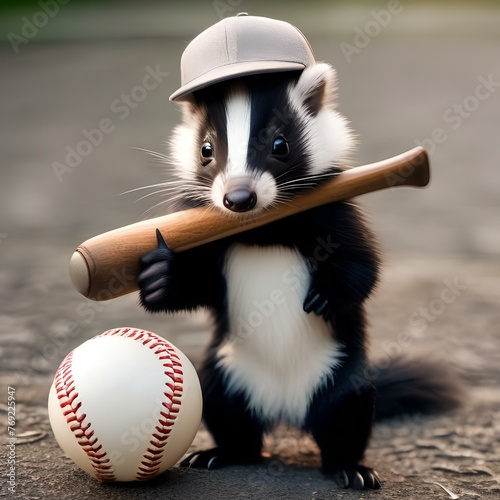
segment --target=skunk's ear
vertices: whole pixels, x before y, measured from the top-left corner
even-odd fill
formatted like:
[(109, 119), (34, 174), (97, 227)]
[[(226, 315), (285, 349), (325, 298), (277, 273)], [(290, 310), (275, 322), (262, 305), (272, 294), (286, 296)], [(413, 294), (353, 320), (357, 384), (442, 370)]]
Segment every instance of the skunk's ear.
[(331, 108), (334, 107), (336, 84), (336, 73), (333, 67), (325, 63), (319, 63), (305, 68), (302, 72), (296, 84), (290, 91), (291, 100), (294, 105), (300, 108), (305, 108), (307, 112), (314, 116), (323, 108), (327, 106)]

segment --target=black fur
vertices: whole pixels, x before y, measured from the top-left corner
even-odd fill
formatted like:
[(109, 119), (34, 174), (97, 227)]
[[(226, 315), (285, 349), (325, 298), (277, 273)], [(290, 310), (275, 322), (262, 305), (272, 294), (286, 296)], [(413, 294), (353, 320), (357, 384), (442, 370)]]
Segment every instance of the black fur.
[[(147, 310), (172, 312), (206, 306), (214, 311), (216, 330), (200, 375), (204, 397), (204, 416), (206, 424), (219, 447), (197, 457), (196, 466), (219, 465), (257, 461), (260, 456), (263, 433), (272, 429), (272, 423), (261, 422), (250, 414), (244, 394), (226, 395), (224, 374), (217, 365), (216, 350), (228, 333), (223, 258), (228, 248), (236, 242), (254, 245), (274, 245), (295, 246), (311, 264), (310, 292), (305, 302), (312, 302), (311, 313), (319, 313), (334, 325), (335, 332), (347, 355), (344, 366), (335, 372), (335, 383), (330, 383), (314, 394), (306, 419), (305, 429), (311, 432), (321, 449), (324, 473), (333, 475), (346, 486), (363, 487), (379, 487), (380, 483), (372, 469), (359, 466), (371, 432), (375, 399), (374, 387), (365, 375), (367, 370), (365, 328), (363, 302), (376, 284), (378, 259), (371, 233), (362, 220), (356, 207), (346, 203), (335, 203), (299, 214), (254, 230), (176, 254), (162, 246), (142, 259), (143, 270), (140, 275), (141, 303)], [(319, 240), (330, 243), (333, 253), (323, 260), (314, 259)], [(326, 306), (315, 312), (314, 303)], [(360, 378), (364, 381), (362, 391), (358, 383)], [(356, 376), (356, 386), (350, 379)], [(191, 457), (185, 464), (193, 462)]]
[(377, 389), (376, 419), (379, 421), (403, 415), (422, 414), (432, 414), (438, 412), (447, 411), (457, 407), (463, 398), (465, 389), (462, 379), (441, 361), (434, 359), (428, 359), (401, 357), (384, 361), (383, 367), (375, 364), (370, 368), (371, 376)]
[[(308, 177), (307, 166), (310, 162), (302, 129), (296, 110), (292, 109), (286, 97), (286, 88), (297, 81), (300, 73), (295, 71), (246, 77), (241, 83), (248, 91), (251, 97), (251, 126), (247, 157), (248, 166), (252, 170), (269, 172), (274, 176), (280, 189), (280, 198), (289, 198), (328, 180), (328, 175), (320, 178), (310, 177), (305, 183), (299, 180)], [(224, 139), (227, 135), (226, 112), (225, 104), (227, 96), (234, 87), (234, 80), (213, 85), (195, 93), (189, 106), (201, 127), (197, 131), (199, 144), (192, 146), (198, 149), (206, 140), (214, 145), (214, 161), (207, 165), (199, 164), (196, 179), (199, 185), (210, 187), (214, 177), (226, 167), (228, 153), (227, 144)], [(290, 154), (278, 159), (269, 155), (272, 143), (277, 136), (284, 136), (290, 145)], [(174, 210), (181, 210), (201, 205), (206, 205), (206, 200), (193, 198), (191, 190), (186, 190), (186, 196), (179, 198), (173, 206)], [(331, 164), (329, 175), (334, 175), (342, 170), (339, 165)], [(325, 90), (319, 87), (316, 105)], [(182, 191), (181, 185), (177, 188)]]
[[(257, 462), (260, 457), (264, 433), (271, 430), (278, 422), (260, 419), (249, 410), (247, 396), (242, 392), (228, 392), (226, 375), (218, 362), (218, 348), (230, 333), (227, 306), (227, 287), (224, 272), (225, 254), (236, 243), (258, 246), (281, 246), (295, 248), (309, 264), (309, 288), (303, 303), (304, 312), (321, 316), (331, 327), (332, 333), (345, 355), (339, 367), (331, 367), (333, 376), (313, 392), (303, 427), (313, 435), (321, 451), (323, 472), (334, 477), (342, 487), (379, 488), (381, 483), (375, 471), (360, 464), (369, 439), (375, 415), (377, 392), (370, 375), (375, 373), (368, 365), (366, 349), (367, 344), (364, 305), (377, 283), (379, 259), (376, 242), (359, 209), (352, 203), (338, 202), (313, 209), (246, 232), (179, 253), (172, 252), (159, 234), (158, 248), (142, 258), (139, 278), (140, 300), (143, 307), (150, 312), (173, 312), (207, 307), (213, 312), (215, 331), (200, 373), (204, 402), (204, 419), (217, 444), (217, 448), (193, 454), (182, 465), (213, 468), (224, 465)], [(286, 99), (286, 86), (297, 81), (299, 73), (245, 77), (244, 82), (251, 94), (251, 136), (247, 159), (250, 170), (271, 172), (276, 180), (279, 196), (289, 197), (322, 183), (324, 178), (308, 177), (308, 156), (299, 118)], [(207, 165), (199, 164), (196, 181), (208, 186), (224, 167), (228, 153), (224, 138), (226, 133), (224, 97), (231, 84), (218, 84), (195, 94), (191, 106), (199, 119), (198, 144), (193, 145), (197, 150), (205, 140), (212, 141), (215, 149), (213, 161)], [(378, 371), (377, 387), (380, 396), (391, 398), (391, 386), (396, 386), (396, 381), (388, 375), (390, 368), (386, 372)], [(277, 159), (268, 153), (276, 136), (284, 136), (291, 146), (289, 154)], [(313, 118), (324, 98), (325, 85), (319, 85), (317, 91), (308, 96), (307, 109)], [(416, 410), (410, 398), (405, 399), (401, 384), (397, 401), (403, 410)], [(434, 406), (438, 398), (448, 401), (440, 391), (433, 399), (422, 393), (419, 403)], [(398, 372), (398, 380), (412, 378), (412, 367)], [(182, 208), (209, 202), (196, 200), (190, 194)], [(378, 403), (378, 417), (385, 417), (391, 413), (388, 407)], [(341, 169), (332, 161), (328, 174), (335, 175)]]

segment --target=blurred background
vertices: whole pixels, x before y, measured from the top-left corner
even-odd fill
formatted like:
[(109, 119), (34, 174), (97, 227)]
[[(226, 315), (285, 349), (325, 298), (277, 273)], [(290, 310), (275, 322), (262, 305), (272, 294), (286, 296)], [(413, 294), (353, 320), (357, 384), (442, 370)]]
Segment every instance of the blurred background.
[(242, 11), (282, 19), (297, 25), (310, 41), (318, 60), (328, 61), (339, 71), (338, 108), (349, 120), (359, 139), (353, 166), (384, 159), (421, 144), (429, 150), (432, 168), (431, 185), (425, 189), (395, 188), (367, 195), (358, 201), (365, 206), (384, 250), (384, 270), (379, 290), (369, 304), (374, 358), (392, 352), (410, 354), (420, 350), (440, 355), (463, 371), (475, 385), (474, 395), (498, 416), (500, 365), (499, 259), (500, 251), (500, 5), (496, 0), (473, 2), (399, 0), (375, 1), (264, 1), (242, 0), (154, 1), (3, 0), (0, 11), (0, 382), (18, 387), (19, 402), (45, 409), (48, 388), (59, 363), (73, 347), (111, 327), (130, 326), (149, 329), (170, 339), (197, 363), (208, 335), (208, 317), (203, 313), (187, 317), (148, 316), (138, 307), (136, 294), (103, 303), (88, 302), (71, 287), (67, 265), (74, 249), (87, 238), (134, 222), (161, 198), (154, 196), (138, 201), (142, 193), (121, 194), (132, 189), (161, 182), (166, 174), (162, 163), (142, 150), (167, 153), (166, 143), (180, 113), (167, 97), (180, 85), (179, 64), (182, 51), (194, 36), (219, 20)]
[[(309, 39), (318, 60), (328, 61), (339, 71), (338, 109), (350, 120), (360, 143), (352, 165), (381, 160), (421, 144), (430, 151), (433, 181), (427, 189), (394, 188), (365, 196), (359, 201), (366, 206), (385, 253), (385, 280), (373, 305), (374, 331), (398, 335), (418, 308), (432, 301), (447, 279), (454, 281), (468, 265), (482, 269), (467, 273), (468, 286), (484, 278), (477, 288), (490, 302), (498, 299), (498, 275), (480, 266), (497, 263), (500, 247), (499, 119), (500, 115), (500, 9), (497, 2), (486, 2), (350, 1), (268, 2), (247, 0), (151, 1), (137, 2), (40, 0), (3, 2), (0, 8), (0, 163), (1, 208), (0, 222), (2, 370), (11, 375), (18, 372), (20, 361), (36, 374), (50, 375), (71, 347), (107, 328), (131, 323), (177, 339), (181, 345), (198, 353), (207, 322), (203, 315), (195, 327), (183, 320), (143, 314), (134, 295), (103, 303), (92, 303), (77, 294), (69, 284), (68, 262), (74, 248), (89, 237), (137, 221), (147, 209), (162, 200), (156, 195), (138, 202), (143, 193), (121, 194), (165, 179), (163, 164), (141, 149), (166, 153), (169, 133), (180, 117), (177, 109), (167, 98), (180, 85), (179, 63), (182, 50), (195, 35), (220, 19), (241, 12), (279, 18), (297, 25)], [(455, 314), (449, 305), (442, 316)], [(389, 300), (381, 309), (377, 300)], [(481, 300), (470, 295), (471, 305)], [(78, 334), (68, 334), (74, 324)], [(437, 322), (429, 322), (429, 327), (438, 328)]]

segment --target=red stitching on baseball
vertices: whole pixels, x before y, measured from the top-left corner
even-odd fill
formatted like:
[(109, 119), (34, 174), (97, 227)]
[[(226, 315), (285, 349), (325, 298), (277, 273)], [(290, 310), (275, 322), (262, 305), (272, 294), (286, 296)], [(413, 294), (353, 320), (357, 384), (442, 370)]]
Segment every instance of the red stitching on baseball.
[(87, 455), (96, 473), (96, 477), (101, 481), (106, 482), (116, 481), (116, 477), (107, 457), (106, 452), (100, 452), (102, 446), (98, 444), (98, 440), (96, 437), (92, 439), (94, 431), (90, 430), (91, 424), (82, 424), (87, 415), (78, 413), (81, 406), (81, 402), (74, 403), (78, 396), (73, 378), (72, 370), (73, 352), (71, 352), (65, 359), (56, 373), (54, 383), (59, 403), (68, 424), (71, 430), (77, 439), (79, 444)]
[[(106, 332), (98, 336), (118, 336), (135, 339), (151, 350), (162, 363), (166, 377), (163, 407), (159, 417), (149, 446), (143, 456), (136, 475), (136, 480), (146, 480), (158, 474), (170, 433), (179, 412), (183, 390), (183, 373), (180, 359), (173, 346), (162, 338), (155, 334), (144, 330), (137, 330), (129, 328), (121, 328)], [(116, 476), (106, 452), (102, 450), (102, 446), (94, 435), (90, 422), (85, 424), (86, 414), (79, 412), (83, 402), (76, 401), (78, 397), (72, 371), (73, 351), (65, 359), (56, 373), (54, 384), (61, 409), (71, 430), (89, 459), (98, 479), (104, 482), (116, 481)]]
[(136, 475), (137, 480), (146, 480), (158, 474), (170, 433), (179, 412), (183, 390), (183, 376), (182, 365), (179, 357), (173, 346), (161, 337), (148, 331), (123, 328), (106, 332), (99, 336), (120, 336), (134, 339), (139, 341), (153, 351), (163, 365), (166, 377), (164, 394), (165, 400), (161, 404), (166, 411), (160, 411), (160, 416), (155, 427), (155, 432), (149, 442), (150, 446), (144, 454)]

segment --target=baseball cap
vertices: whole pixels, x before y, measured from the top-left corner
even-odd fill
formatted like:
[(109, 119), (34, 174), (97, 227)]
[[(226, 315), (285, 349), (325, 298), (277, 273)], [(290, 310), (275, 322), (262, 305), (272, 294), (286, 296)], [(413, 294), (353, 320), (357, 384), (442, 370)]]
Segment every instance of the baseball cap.
[(265, 17), (253, 16), (242, 13), (235, 16), (226, 18), (208, 28), (191, 41), (183, 52), (181, 59), (181, 87), (170, 96), (171, 101), (181, 100), (191, 93), (216, 83), (234, 78), (253, 74), (300, 70), (316, 62), (309, 43), (303, 34), (294, 26), (286, 22)]

